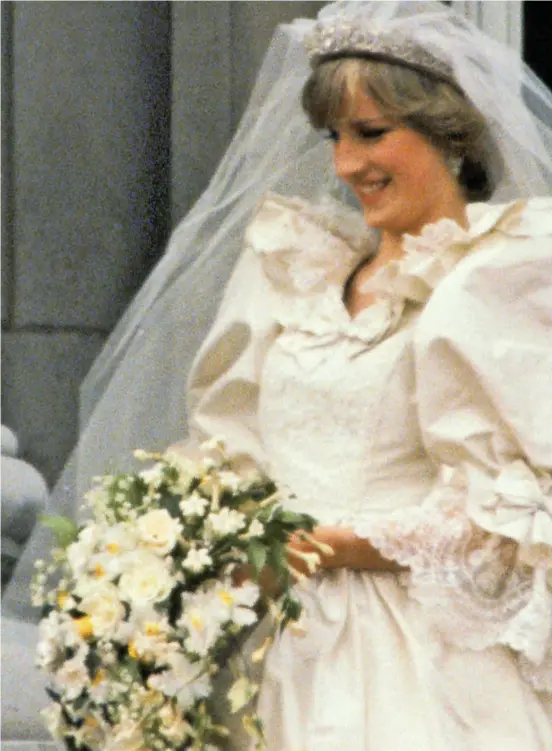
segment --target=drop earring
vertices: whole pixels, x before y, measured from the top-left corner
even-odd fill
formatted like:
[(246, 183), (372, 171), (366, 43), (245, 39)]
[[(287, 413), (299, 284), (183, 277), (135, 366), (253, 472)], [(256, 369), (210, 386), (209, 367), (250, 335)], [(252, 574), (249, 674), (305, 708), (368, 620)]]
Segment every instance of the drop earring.
[(456, 155), (451, 155), (446, 158), (446, 163), (447, 167), (453, 176), (457, 179), (460, 174), (463, 163), (463, 157)]

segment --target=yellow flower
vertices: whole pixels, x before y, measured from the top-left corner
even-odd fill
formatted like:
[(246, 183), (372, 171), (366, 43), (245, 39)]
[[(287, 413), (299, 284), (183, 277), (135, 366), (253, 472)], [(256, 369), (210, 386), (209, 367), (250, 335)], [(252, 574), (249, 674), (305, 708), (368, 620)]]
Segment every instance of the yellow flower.
[(161, 629), (158, 623), (152, 622), (147, 622), (145, 625), (145, 634), (148, 636), (153, 636), (161, 634)]
[(91, 683), (92, 686), (97, 686), (104, 681), (107, 677), (107, 673), (105, 670), (99, 669), (96, 673), (94, 677), (92, 678)]
[(94, 635), (92, 620), (90, 616), (87, 615), (82, 617), (74, 619), (73, 622), (79, 635), (83, 639), (88, 639)]
[(65, 591), (59, 591), (57, 597), (57, 604), (62, 610), (69, 597), (69, 594)]
[(93, 570), (94, 575), (99, 578), (101, 578), (105, 576), (105, 571), (104, 567), (100, 564), (96, 564)]

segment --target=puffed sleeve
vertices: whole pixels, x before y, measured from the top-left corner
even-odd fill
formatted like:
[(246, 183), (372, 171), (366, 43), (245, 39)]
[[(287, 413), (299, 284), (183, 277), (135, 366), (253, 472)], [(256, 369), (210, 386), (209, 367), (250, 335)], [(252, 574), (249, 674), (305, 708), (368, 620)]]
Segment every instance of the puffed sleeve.
[(273, 315), (273, 289), (263, 270), (261, 258), (253, 247), (246, 246), (229, 281), (215, 321), (193, 363), (188, 382), (188, 410), (191, 442), (198, 443), (214, 436), (222, 437), (236, 461), (243, 458), (260, 466), (264, 466), (264, 455), (257, 425), (257, 411), (260, 373), (266, 352), (278, 330)]
[(235, 461), (243, 460), (261, 467), (266, 465), (257, 419), (260, 377), (267, 352), (281, 329), (282, 313), (301, 300), (306, 300), (352, 268), (373, 241), (359, 214), (339, 204), (312, 204), (301, 199), (284, 197), (268, 191), (260, 200), (245, 232), (243, 253), (230, 279), (214, 324), (193, 363), (188, 381), (188, 405), (190, 441), (183, 449), (213, 436), (223, 437)]
[[(499, 643), (516, 652), (522, 673), (538, 691), (552, 691), (552, 202), (538, 205), (491, 247), (482, 247), (465, 260), (439, 285), (419, 319), (414, 336), (417, 410), (424, 447), (439, 469), (439, 481), (425, 502), (415, 509), (399, 512), (364, 533), (387, 555), (410, 569), (405, 579), (412, 597), (421, 604), (424, 617), (444, 638), (466, 648), (483, 649)], [(545, 205), (548, 212), (538, 222), (538, 212)]]

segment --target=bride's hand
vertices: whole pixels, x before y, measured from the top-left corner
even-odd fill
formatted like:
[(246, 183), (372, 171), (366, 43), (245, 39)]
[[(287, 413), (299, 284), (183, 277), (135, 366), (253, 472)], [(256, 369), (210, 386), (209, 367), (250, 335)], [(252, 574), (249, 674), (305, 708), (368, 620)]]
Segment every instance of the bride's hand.
[(288, 563), (303, 576), (310, 576), (319, 569), (327, 569), (338, 568), (347, 566), (347, 553), (354, 535), (353, 531), (346, 528), (327, 526), (316, 526), (311, 533), (306, 534), (298, 532), (291, 536), (288, 546)]
[(324, 569), (347, 568), (357, 570), (367, 570), (383, 572), (399, 572), (405, 570), (394, 561), (384, 558), (368, 539), (358, 537), (351, 528), (332, 526), (317, 526), (305, 539), (301, 533), (297, 533), (290, 538), (288, 559), (291, 565), (303, 575), (308, 576), (315, 572), (314, 562), (316, 554), (319, 560), (318, 569)]
[[(298, 532), (291, 536), (288, 545), (288, 563), (297, 574), (296, 578), (308, 577), (320, 570), (343, 568), (397, 573), (404, 570), (399, 564), (382, 556), (367, 539), (358, 537), (351, 528), (332, 526), (318, 526), (308, 535)], [(279, 590), (278, 579), (272, 570), (267, 567), (261, 572), (259, 584), (265, 593), (271, 597), (277, 597)], [(236, 568), (233, 576), (235, 584), (239, 585), (251, 578), (251, 568), (246, 565)]]
[[(312, 574), (321, 567), (322, 555), (318, 545), (325, 550), (324, 561), (333, 555), (331, 546), (326, 540), (327, 536), (324, 531), (333, 529), (319, 527), (307, 536), (311, 541), (305, 540), (300, 532), (291, 536), (287, 546), (288, 553), (287, 557), (292, 576), (296, 580)], [(275, 572), (270, 567), (265, 566), (259, 575), (259, 584), (264, 594), (271, 598), (276, 599), (281, 593), (281, 584)], [(232, 573), (233, 586), (240, 586), (246, 582), (252, 580), (252, 567), (248, 564), (236, 566)]]

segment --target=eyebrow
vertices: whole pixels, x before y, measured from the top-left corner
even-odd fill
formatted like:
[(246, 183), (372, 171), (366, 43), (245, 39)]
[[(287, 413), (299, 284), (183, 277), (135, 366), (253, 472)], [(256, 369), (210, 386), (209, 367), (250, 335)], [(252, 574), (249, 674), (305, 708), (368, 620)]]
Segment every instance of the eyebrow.
[(351, 127), (359, 128), (365, 127), (382, 128), (393, 127), (393, 124), (387, 118), (382, 117), (378, 118), (361, 118), (357, 119), (341, 118), (336, 122), (336, 125), (345, 124)]

